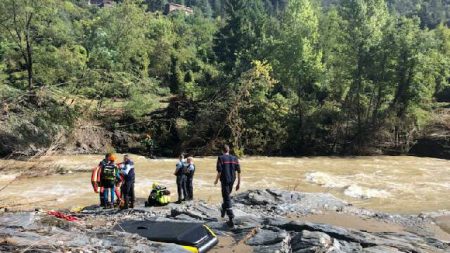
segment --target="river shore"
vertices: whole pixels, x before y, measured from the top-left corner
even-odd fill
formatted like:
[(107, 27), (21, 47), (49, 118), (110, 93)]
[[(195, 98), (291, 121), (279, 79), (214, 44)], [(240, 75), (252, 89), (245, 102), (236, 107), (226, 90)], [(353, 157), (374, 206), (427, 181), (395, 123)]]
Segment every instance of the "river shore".
[[(358, 207), (389, 213), (410, 214), (418, 214), (443, 210), (450, 210), (450, 201), (447, 196), (450, 186), (450, 160), (404, 156), (361, 156), (357, 157), (245, 157), (240, 160), (243, 172), (241, 190), (247, 190), (271, 188), (293, 191), (329, 193)], [(44, 156), (25, 161), (15, 160), (0, 160), (0, 188), (6, 187), (1, 191), (0, 206), (7, 206), (11, 209), (19, 209), (38, 207), (48, 209), (75, 208), (96, 203), (97, 195), (93, 193), (90, 181), (91, 171), (103, 157), (102, 155), (57, 155), (53, 156)], [(176, 199), (176, 190), (175, 179), (173, 175), (176, 159), (149, 159), (143, 156), (131, 155), (136, 167), (136, 197), (146, 198), (153, 183), (157, 182), (166, 186), (172, 193), (172, 198)], [(221, 201), (219, 186), (214, 186), (216, 157), (194, 157), (197, 169), (194, 181), (195, 194), (197, 198), (216, 205)]]
[(196, 222), (205, 223), (217, 233), (220, 243), (210, 252), (370, 252), (448, 252), (450, 248), (450, 235), (435, 224), (445, 221), (450, 213), (431, 213), (419, 215), (394, 215), (355, 207), (326, 193), (307, 193), (269, 189), (264, 190), (251, 190), (238, 194), (234, 197), (236, 218), (234, 228), (228, 228), (220, 217), (218, 206), (201, 201), (194, 201), (160, 207), (144, 208), (142, 202), (137, 203), (137, 208), (131, 210), (103, 209), (92, 205), (76, 212), (65, 212), (79, 218), (77, 222), (71, 222), (48, 215), (44, 210), (13, 212), (3, 210), (0, 216), (0, 251), (17, 252), (31, 251), (38, 252), (130, 252), (185, 252), (178, 245), (153, 242), (139, 236), (114, 230), (114, 226), (126, 220), (152, 220), (176, 222)]
[[(235, 229), (228, 229), (219, 215), (220, 189), (213, 186), (215, 157), (196, 158), (196, 201), (155, 208), (145, 208), (143, 203), (148, 194), (151, 183), (156, 181), (169, 187), (174, 198), (175, 192), (173, 174), (174, 159), (149, 159), (139, 156), (134, 156), (138, 176), (136, 186), (138, 201), (135, 209), (126, 211), (104, 210), (93, 205), (98, 201), (98, 195), (93, 193), (89, 181), (91, 168), (101, 159), (102, 155), (81, 155), (77, 156), (46, 156), (26, 161), (2, 160), (0, 164), (0, 188), (2, 192), (0, 199), (0, 251), (77, 252), (127, 252), (133, 250), (144, 252), (183, 252), (178, 246), (151, 242), (141, 237), (111, 230), (115, 225), (126, 220), (167, 220), (176, 222), (191, 221), (206, 223), (217, 232), (220, 242), (211, 252), (271, 252), (277, 251), (282, 252), (448, 252), (450, 248), (450, 213), (444, 189), (448, 186), (448, 161), (439, 159), (408, 157), (316, 157), (294, 158), (253, 157), (241, 159), (244, 170), (242, 192), (233, 193), (237, 217)], [(70, 222), (48, 215), (47, 211), (54, 209), (79, 218), (79, 222)], [(403, 191), (393, 192), (392, 184)]]

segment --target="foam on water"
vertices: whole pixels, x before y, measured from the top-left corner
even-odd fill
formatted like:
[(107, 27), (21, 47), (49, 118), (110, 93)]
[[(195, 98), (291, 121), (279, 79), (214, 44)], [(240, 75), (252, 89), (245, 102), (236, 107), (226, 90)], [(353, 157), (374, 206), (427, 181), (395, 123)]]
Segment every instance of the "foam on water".
[(342, 188), (347, 186), (351, 184), (348, 180), (342, 177), (336, 176), (323, 172), (311, 172), (305, 174), (305, 177), (308, 182), (311, 183), (319, 185), (323, 187), (330, 188)]
[(1, 175), (0, 176), (0, 181), (10, 181), (15, 179), (18, 175), (16, 174), (3, 174)]
[[(450, 161), (445, 160), (411, 157), (380, 157), (313, 157), (291, 158), (263, 157), (247, 157), (241, 159), (242, 175), (241, 191), (252, 189), (277, 188), (310, 192), (329, 192), (338, 197), (362, 207), (391, 212), (416, 213), (445, 209), (450, 210), (450, 202), (447, 197), (450, 186)], [(31, 202), (38, 202), (30, 206), (22, 205), (18, 207), (40, 207), (63, 208), (88, 205), (98, 202), (98, 195), (92, 191), (89, 172), (79, 172), (75, 169), (73, 174), (47, 176), (36, 178), (21, 178), (9, 184), (18, 175), (10, 174), (0, 174), (0, 188), (8, 184), (2, 192), (2, 200), (16, 204)], [(151, 159), (133, 155), (136, 166), (136, 198), (141, 199), (147, 198), (153, 182), (157, 182), (168, 187), (175, 201), (177, 193), (176, 179), (173, 173), (177, 158)], [(197, 169), (194, 179), (194, 195), (196, 199), (218, 204), (221, 200), (220, 185), (213, 184), (216, 174), (216, 157), (195, 158)], [(103, 155), (81, 155), (79, 156), (57, 156), (40, 158), (38, 162), (40, 166), (57, 166), (68, 169), (84, 167), (89, 168), (96, 166)], [(34, 162), (8, 161), (3, 162), (9, 167), (30, 167)], [(233, 190), (233, 194), (240, 193)]]
[(389, 192), (385, 190), (372, 188), (363, 186), (353, 183), (353, 180), (350, 180), (350, 178), (357, 178), (360, 180), (371, 178), (369, 175), (363, 174), (358, 174), (351, 176), (341, 176), (333, 175), (323, 172), (312, 172), (305, 175), (307, 181), (311, 183), (319, 185), (323, 187), (330, 188), (340, 188), (344, 189), (343, 193), (347, 196), (354, 198), (362, 199), (377, 198), (387, 198), (391, 196)]
[(384, 190), (376, 189), (360, 186), (357, 184), (353, 184), (349, 186), (344, 190), (344, 194), (350, 197), (363, 199), (378, 198), (387, 198), (391, 196), (391, 195), (388, 191)]

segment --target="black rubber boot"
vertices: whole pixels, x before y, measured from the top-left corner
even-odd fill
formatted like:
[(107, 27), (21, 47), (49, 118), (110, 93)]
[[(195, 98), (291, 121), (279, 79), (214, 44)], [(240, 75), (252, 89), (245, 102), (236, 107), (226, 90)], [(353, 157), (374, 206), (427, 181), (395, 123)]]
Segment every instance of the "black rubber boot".
[(228, 222), (227, 221), (227, 225), (231, 228), (234, 228), (234, 223), (232, 218), (230, 218)]

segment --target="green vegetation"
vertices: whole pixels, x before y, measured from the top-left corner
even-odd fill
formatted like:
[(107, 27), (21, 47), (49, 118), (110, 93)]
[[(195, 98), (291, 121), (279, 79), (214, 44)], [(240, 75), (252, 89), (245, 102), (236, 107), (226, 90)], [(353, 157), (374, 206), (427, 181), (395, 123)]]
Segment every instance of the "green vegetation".
[(62, 131), (70, 131), (80, 122), (96, 121), (109, 131), (120, 130), (137, 134), (151, 134), (156, 154), (169, 155), (182, 150), (205, 154), (215, 151), (223, 143), (231, 143), (237, 154), (297, 155), (302, 154), (365, 154), (379, 148), (404, 152), (428, 121), (436, 101), (450, 100), (450, 12), (448, 2), (441, 0), (349, 0), (319, 2), (310, 0), (190, 0), (173, 1), (192, 7), (195, 14), (188, 15), (180, 11), (163, 15), (165, 0), (119, 0), (111, 7), (100, 8), (83, 0), (2, 0), (0, 4), (0, 95), (2, 113), (0, 120), (0, 156), (18, 151), (10, 147), (10, 143), (35, 143), (36, 147), (49, 146)]

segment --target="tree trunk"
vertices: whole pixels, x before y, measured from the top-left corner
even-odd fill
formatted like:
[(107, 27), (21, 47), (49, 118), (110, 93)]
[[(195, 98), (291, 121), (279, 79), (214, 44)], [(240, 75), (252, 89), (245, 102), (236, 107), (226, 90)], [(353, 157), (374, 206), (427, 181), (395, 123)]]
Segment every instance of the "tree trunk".
[(30, 92), (32, 91), (33, 87), (33, 65), (32, 52), (32, 48), (30, 34), (30, 30), (31, 22), (33, 17), (33, 13), (31, 13), (28, 18), (26, 26), (26, 37), (25, 35), (26, 43), (27, 63), (28, 83), (28, 87)]

